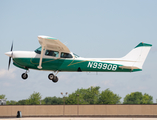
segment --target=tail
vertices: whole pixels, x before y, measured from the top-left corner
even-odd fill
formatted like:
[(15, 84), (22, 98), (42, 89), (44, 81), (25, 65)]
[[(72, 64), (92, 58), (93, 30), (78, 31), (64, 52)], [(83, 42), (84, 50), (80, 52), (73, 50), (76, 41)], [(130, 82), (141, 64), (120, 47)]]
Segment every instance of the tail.
[(149, 52), (152, 45), (150, 44), (144, 43), (142, 42), (140, 43), (132, 50), (125, 56), (121, 59), (126, 60), (132, 61), (133, 65), (132, 63), (132, 67), (135, 67), (139, 69), (142, 69), (142, 67), (147, 56)]

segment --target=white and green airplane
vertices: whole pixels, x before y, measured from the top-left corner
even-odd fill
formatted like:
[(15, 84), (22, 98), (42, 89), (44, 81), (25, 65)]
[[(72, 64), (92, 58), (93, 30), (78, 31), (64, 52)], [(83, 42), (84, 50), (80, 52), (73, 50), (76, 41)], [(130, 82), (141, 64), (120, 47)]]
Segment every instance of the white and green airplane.
[(26, 70), (26, 72), (22, 74), (21, 78), (25, 79), (29, 78), (27, 72), (31, 69), (39, 70), (44, 71), (54, 71), (55, 75), (51, 72), (48, 76), (48, 78), (54, 82), (58, 82), (58, 78), (56, 75), (60, 72), (131, 72), (142, 71), (142, 67), (145, 60), (152, 45), (150, 44), (144, 43), (142, 42), (138, 44), (135, 48), (128, 53), (128, 54), (121, 58), (86, 58), (80, 57), (77, 55), (71, 52), (70, 51), (64, 44), (57, 39), (52, 37), (46, 36), (38, 36), (39, 43), (41, 44), (41, 47), (40, 47), (34, 51), (12, 51), (13, 48), (13, 44), (12, 43), (11, 50), (11, 51), (5, 53), (9, 58), (8, 70), (9, 70), (11, 59), (13, 59), (13, 63), (15, 66)]

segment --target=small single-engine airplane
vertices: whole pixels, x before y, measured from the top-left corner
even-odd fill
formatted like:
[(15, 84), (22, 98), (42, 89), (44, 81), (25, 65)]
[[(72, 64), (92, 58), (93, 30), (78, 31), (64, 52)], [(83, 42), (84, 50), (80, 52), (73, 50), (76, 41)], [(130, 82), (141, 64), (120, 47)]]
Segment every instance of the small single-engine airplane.
[(55, 75), (51, 72), (48, 76), (48, 78), (54, 82), (58, 82), (58, 78), (56, 75), (60, 72), (68, 71), (71, 72), (129, 72), (142, 71), (142, 67), (145, 60), (152, 45), (150, 44), (145, 43), (141, 42), (131, 51), (128, 54), (121, 58), (86, 58), (80, 57), (77, 55), (71, 52), (70, 51), (64, 44), (57, 39), (52, 37), (46, 36), (38, 36), (39, 43), (42, 45), (34, 51), (12, 51), (13, 48), (13, 44), (12, 43), (11, 50), (11, 51), (5, 53), (9, 58), (8, 71), (10, 67), (11, 57), (13, 60), (13, 64), (18, 67), (26, 70), (26, 72), (22, 74), (21, 78), (25, 79), (29, 78), (27, 73), (29, 69), (32, 69), (46, 71), (54, 71)]

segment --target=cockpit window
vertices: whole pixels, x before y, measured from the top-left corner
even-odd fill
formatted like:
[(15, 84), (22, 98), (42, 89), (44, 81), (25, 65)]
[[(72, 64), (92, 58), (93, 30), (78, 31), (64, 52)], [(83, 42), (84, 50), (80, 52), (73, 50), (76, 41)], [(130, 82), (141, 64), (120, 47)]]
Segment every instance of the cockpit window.
[(67, 53), (63, 53), (62, 51), (61, 56), (61, 58), (73, 58), (71, 54)]
[(58, 57), (59, 56), (59, 52), (58, 51), (46, 50), (45, 55), (49, 56)]
[(41, 46), (35, 50), (36, 53), (41, 54), (41, 51), (42, 47)]
[(76, 59), (77, 58), (79, 57), (77, 54), (73, 53)]

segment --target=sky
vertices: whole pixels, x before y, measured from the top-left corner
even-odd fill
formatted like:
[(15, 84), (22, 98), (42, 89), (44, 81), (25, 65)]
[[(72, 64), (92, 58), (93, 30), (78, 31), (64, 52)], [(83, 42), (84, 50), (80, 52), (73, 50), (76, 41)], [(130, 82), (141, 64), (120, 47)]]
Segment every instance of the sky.
[[(127, 94), (138, 91), (153, 96), (153, 101), (156, 102), (157, 96), (156, 89), (157, 91), (157, 79), (156, 77), (157, 71), (156, 69), (157, 65), (157, 1), (155, 0), (87, 0), (37, 0), (0, 0), (0, 62), (0, 95), (5, 93), (7, 100), (19, 100), (26, 99), (34, 92), (40, 92), (43, 100), (46, 97), (54, 97), (52, 96), (62, 97), (61, 92), (70, 94), (79, 88), (88, 88), (92, 86), (100, 86), (100, 91), (106, 90), (108, 88), (115, 93), (122, 97), (121, 102)], [(10, 51), (11, 45), (13, 40), (14, 46), (13, 51), (33, 51), (40, 46), (37, 37), (39, 35), (45, 35), (57, 38), (69, 48), (73, 52), (82, 57), (93, 58), (117, 58), (125, 56), (130, 51), (138, 44), (141, 42), (149, 43), (153, 45), (143, 66), (143, 71), (130, 73), (115, 73), (105, 72), (101, 73), (71, 72), (62, 72), (58, 73), (59, 82), (54, 83), (48, 79), (48, 75), (53, 71), (39, 71), (31, 70), (28, 74), (28, 80), (23, 80), (20, 75), (25, 72), (25, 70), (18, 68), (11, 64), (9, 72), (8, 69), (8, 64), (9, 58), (3, 53)]]

